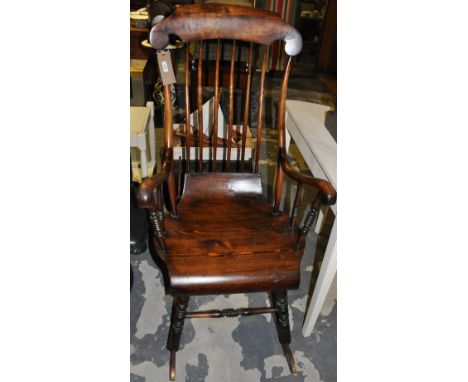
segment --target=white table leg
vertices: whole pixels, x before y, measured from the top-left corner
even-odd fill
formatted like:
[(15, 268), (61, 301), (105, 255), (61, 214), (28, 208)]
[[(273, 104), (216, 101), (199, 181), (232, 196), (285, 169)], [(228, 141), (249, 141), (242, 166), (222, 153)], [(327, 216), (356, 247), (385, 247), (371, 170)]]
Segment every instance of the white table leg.
[(148, 176), (147, 161), (146, 148), (142, 149), (142, 147), (140, 147), (141, 168), (141, 178), (142, 180)]
[(337, 218), (336, 216), (333, 225), (318, 278), (307, 313), (303, 326), (302, 332), (305, 337), (311, 335), (313, 328), (322, 308), (335, 275), (337, 267), (337, 251), (336, 247), (337, 227)]
[(316, 234), (320, 234), (322, 225), (323, 224), (324, 214), (323, 208), (320, 208), (319, 211), (319, 213), (315, 227), (315, 232)]

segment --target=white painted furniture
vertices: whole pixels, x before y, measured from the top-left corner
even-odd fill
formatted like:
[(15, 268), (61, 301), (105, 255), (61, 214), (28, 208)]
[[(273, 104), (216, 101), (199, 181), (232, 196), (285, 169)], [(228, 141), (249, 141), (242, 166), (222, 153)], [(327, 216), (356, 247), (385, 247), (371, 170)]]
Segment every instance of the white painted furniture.
[(130, 73), (131, 91), (130, 106), (144, 106), (145, 92), (145, 88), (143, 75), (144, 69), (147, 63), (147, 59), (130, 59)]
[(150, 161), (150, 166), (155, 167), (156, 147), (154, 125), (154, 107), (153, 102), (149, 101), (144, 107), (130, 107), (130, 136), (131, 140), (130, 145), (132, 147), (136, 147), (140, 150), (141, 172), (141, 177), (142, 179), (148, 176), (148, 162), (146, 150), (147, 148), (147, 134), (148, 136), (151, 160)]
[[(326, 114), (331, 108), (327, 106), (300, 101), (287, 100), (286, 105), (286, 148), (288, 148), (292, 136), (313, 175), (318, 178), (327, 179), (337, 190), (336, 147), (336, 142), (325, 127)], [(335, 216), (333, 225), (317, 281), (303, 326), (303, 336), (309, 336), (312, 332), (314, 326), (336, 273), (337, 265), (336, 239), (337, 223), (337, 204), (330, 207)], [(316, 225), (316, 233), (320, 232), (323, 216), (321, 212)]]

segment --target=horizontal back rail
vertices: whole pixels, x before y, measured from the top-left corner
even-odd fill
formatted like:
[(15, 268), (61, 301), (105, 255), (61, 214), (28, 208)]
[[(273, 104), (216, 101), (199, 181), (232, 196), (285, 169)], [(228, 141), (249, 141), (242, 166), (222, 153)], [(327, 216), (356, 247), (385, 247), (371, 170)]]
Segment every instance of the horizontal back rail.
[(184, 43), (192, 41), (211, 39), (227, 39), (253, 42), (264, 45), (268, 45), (277, 40), (285, 40), (285, 52), (291, 56), (297, 55), (302, 50), (302, 38), (296, 29), (281, 19), (278, 14), (261, 9), (215, 3), (213, 4), (196, 4), (177, 7), (175, 12), (152, 27), (149, 37), (150, 44), (156, 49), (164, 49), (169, 43), (169, 35), (177, 35)]

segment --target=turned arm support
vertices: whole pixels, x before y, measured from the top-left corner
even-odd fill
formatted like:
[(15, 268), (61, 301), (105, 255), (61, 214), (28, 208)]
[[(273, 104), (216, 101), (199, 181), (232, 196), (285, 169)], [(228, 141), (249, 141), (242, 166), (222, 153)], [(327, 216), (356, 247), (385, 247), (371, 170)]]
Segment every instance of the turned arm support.
[[(290, 177), (294, 180), (298, 182), (298, 188), (297, 190), (290, 221), (290, 227), (297, 232), (296, 245), (299, 249), (305, 247), (305, 239), (318, 216), (320, 205), (332, 205), (336, 203), (336, 191), (332, 185), (327, 181), (302, 174), (295, 169), (291, 164), (288, 159), (286, 151), (284, 147), (280, 147), (278, 151), (278, 160), (282, 170)], [(298, 215), (301, 202), (304, 191), (303, 186), (309, 186), (315, 188), (319, 191), (317, 196), (310, 207), (304, 219), (304, 223), (302, 227), (298, 227)]]
[(285, 148), (284, 147), (279, 149), (278, 156), (279, 154), (279, 160), (281, 167), (286, 174), (297, 182), (302, 185), (307, 185), (314, 188), (318, 189), (320, 193), (320, 200), (323, 205), (332, 205), (336, 203), (337, 194), (336, 191), (330, 182), (302, 174), (295, 169), (289, 161), (287, 155)]
[(172, 150), (164, 149), (162, 156), (162, 165), (161, 172), (153, 176), (142, 181), (136, 192), (136, 199), (137, 203), (140, 208), (155, 209), (157, 201), (154, 196), (156, 189), (164, 184), (167, 180), (172, 171), (173, 163), (173, 157)]

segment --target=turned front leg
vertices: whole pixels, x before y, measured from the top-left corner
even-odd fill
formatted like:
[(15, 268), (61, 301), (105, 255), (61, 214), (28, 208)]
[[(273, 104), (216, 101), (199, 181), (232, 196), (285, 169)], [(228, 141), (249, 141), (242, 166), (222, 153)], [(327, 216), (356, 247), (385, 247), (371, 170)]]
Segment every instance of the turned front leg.
[(281, 343), (290, 343), (291, 341), (290, 329), (289, 320), (288, 306), (287, 291), (277, 291), (272, 293), (272, 295), (274, 306), (277, 310), (275, 314), (276, 315), (278, 336)]
[(280, 343), (281, 343), (287, 362), (290, 369), (291, 373), (296, 373), (296, 367), (294, 358), (291, 349), (289, 345), (291, 341), (291, 335), (289, 321), (289, 316), (287, 295), (287, 291), (276, 291), (272, 293), (272, 298), (274, 306), (277, 310), (275, 314), (276, 318), (275, 322)]
[(169, 332), (167, 344), (167, 347), (170, 352), (170, 380), (175, 380), (176, 357), (176, 353), (179, 349), (181, 336), (183, 329), (185, 318), (186, 313), (189, 300), (189, 297), (185, 296), (178, 296), (174, 298), (170, 329)]

